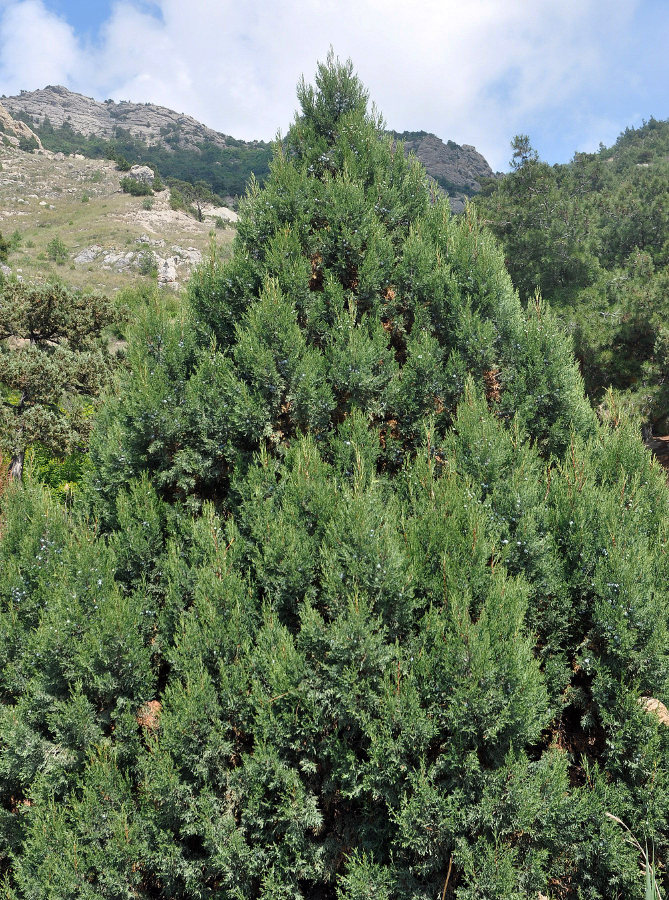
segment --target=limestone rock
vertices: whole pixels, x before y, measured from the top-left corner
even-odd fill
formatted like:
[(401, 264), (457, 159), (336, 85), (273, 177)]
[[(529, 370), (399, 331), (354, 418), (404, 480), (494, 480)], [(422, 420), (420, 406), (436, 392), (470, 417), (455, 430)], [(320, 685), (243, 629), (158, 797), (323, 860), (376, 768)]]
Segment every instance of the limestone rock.
[(169, 287), (178, 290), (177, 260), (174, 256), (164, 259), (157, 257), (156, 261), (158, 266), (158, 284), (164, 287)]
[(5, 107), (0, 104), (0, 129), (9, 139), (14, 146), (18, 146), (22, 139), (33, 139), (36, 143), (38, 148), (43, 150), (41, 141), (34, 133), (27, 124), (19, 120), (15, 120)]
[(133, 165), (127, 174), (131, 178), (139, 182), (152, 186), (154, 181), (155, 175), (154, 171), (150, 167), (142, 165)]
[(80, 252), (74, 259), (75, 264), (87, 264), (93, 262), (102, 251), (102, 247), (98, 245), (94, 245)]
[(20, 95), (4, 98), (2, 102), (11, 114), (25, 113), (35, 122), (41, 126), (46, 118), (55, 128), (59, 128), (67, 121), (76, 133), (97, 136), (108, 140), (113, 138), (117, 127), (127, 130), (132, 136), (150, 144), (158, 144), (170, 147), (195, 148), (205, 140), (221, 147), (227, 146), (226, 137), (202, 124), (191, 117), (157, 105), (108, 100), (103, 102), (72, 92), (62, 86), (48, 86), (34, 91), (24, 91)]
[(459, 145), (450, 140), (445, 142), (433, 134), (425, 132), (393, 132), (393, 136), (404, 143), (405, 154), (413, 152), (423, 164), (428, 174), (449, 197), (453, 212), (462, 212), (467, 198), (481, 191), (481, 180), (488, 178), (495, 178), (495, 174), (483, 156), (470, 144)]

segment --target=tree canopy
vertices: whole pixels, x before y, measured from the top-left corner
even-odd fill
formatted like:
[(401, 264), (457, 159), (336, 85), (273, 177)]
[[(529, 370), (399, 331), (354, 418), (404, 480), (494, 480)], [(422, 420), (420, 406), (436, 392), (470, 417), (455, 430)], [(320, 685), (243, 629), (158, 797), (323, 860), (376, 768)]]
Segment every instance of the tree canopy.
[(669, 431), (669, 333), (667, 326), (669, 286), (669, 123), (652, 119), (637, 129), (627, 129), (612, 148), (602, 147), (596, 154), (579, 153), (568, 165), (550, 166), (540, 160), (524, 134), (513, 140), (512, 173), (489, 184), (474, 202), (481, 216), (501, 241), (511, 277), (523, 296), (529, 298), (538, 289), (548, 298), (565, 326), (573, 334), (588, 393), (598, 403), (610, 387), (621, 395), (620, 402), (634, 408), (643, 421), (655, 427), (659, 435)]

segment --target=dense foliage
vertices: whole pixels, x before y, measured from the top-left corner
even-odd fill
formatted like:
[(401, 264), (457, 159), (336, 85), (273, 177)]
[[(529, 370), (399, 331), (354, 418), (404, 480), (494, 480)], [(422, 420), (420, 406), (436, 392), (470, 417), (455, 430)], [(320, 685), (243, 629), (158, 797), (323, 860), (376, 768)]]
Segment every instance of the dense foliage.
[(148, 165), (165, 177), (176, 178), (189, 183), (205, 182), (214, 193), (227, 197), (242, 196), (252, 172), (261, 183), (266, 178), (271, 153), (269, 144), (261, 141), (247, 143), (227, 136), (225, 148), (205, 140), (196, 148), (181, 145), (178, 125), (163, 134), (163, 144), (149, 144), (131, 135), (127, 129), (117, 126), (112, 140), (77, 133), (67, 122), (57, 129), (47, 120), (39, 124), (29, 119), (30, 126), (40, 138), (44, 147), (54, 152), (79, 153), (91, 158), (125, 159), (134, 164)]
[(36, 442), (60, 456), (80, 448), (90, 431), (91, 421), (88, 409), (92, 398), (98, 396), (110, 378), (109, 357), (103, 337), (103, 329), (114, 320), (113, 307), (105, 297), (88, 294), (75, 294), (58, 285), (30, 286), (18, 281), (3, 281), (0, 288), (0, 447), (11, 454), (11, 472), (20, 480), (26, 447)]
[(129, 176), (127, 176), (120, 179), (120, 186), (123, 192), (131, 194), (133, 196), (152, 196), (154, 192), (152, 185), (147, 182), (139, 180)]
[(7, 638), (0, 648), (0, 856), (8, 898), (277, 898), (518, 900), (538, 896), (595, 900), (637, 897), (642, 886), (636, 850), (607, 813), (617, 815), (664, 860), (669, 849), (669, 732), (643, 698), (669, 699), (667, 643), (669, 494), (663, 477), (631, 429), (596, 424), (567, 341), (541, 300), (522, 308), (494, 242), (472, 214), (452, 220), (446, 200), (431, 203), (422, 169), (383, 135), (351, 66), (330, 58), (298, 92), (301, 109), (263, 189), (253, 184), (244, 202), (232, 261), (209, 260), (190, 284), (190, 310), (172, 319), (153, 305), (130, 339), (127, 374), (97, 420), (87, 505), (68, 510), (35, 485), (13, 486), (5, 495), (0, 561), (0, 626)]
[(509, 271), (522, 296), (530, 297), (538, 287), (574, 335), (576, 348), (590, 396), (598, 402), (607, 388), (613, 386), (660, 434), (669, 432), (669, 218), (669, 122), (652, 119), (638, 129), (627, 129), (612, 148), (601, 147), (596, 154), (577, 154), (569, 165), (550, 166), (540, 161), (524, 135), (515, 140), (512, 174), (489, 185), (483, 196), (475, 200), (479, 212), (502, 242)]

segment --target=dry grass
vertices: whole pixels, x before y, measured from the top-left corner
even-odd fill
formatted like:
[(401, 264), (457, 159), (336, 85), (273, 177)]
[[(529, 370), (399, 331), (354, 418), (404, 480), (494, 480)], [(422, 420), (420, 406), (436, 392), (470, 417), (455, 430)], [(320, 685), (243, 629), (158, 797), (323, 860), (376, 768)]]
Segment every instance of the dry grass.
[[(184, 213), (170, 210), (168, 190), (154, 196), (152, 210), (143, 210), (141, 197), (133, 197), (120, 191), (119, 182), (121, 175), (111, 161), (70, 158), (58, 159), (36, 154), (28, 154), (0, 144), (0, 230), (6, 238), (17, 230), (21, 236), (21, 245), (9, 257), (11, 269), (26, 280), (56, 277), (73, 287), (114, 293), (140, 277), (135, 267), (124, 273), (104, 267), (102, 254), (91, 263), (75, 264), (74, 259), (81, 251), (95, 245), (116, 253), (137, 252), (143, 248), (136, 240), (144, 234), (155, 240), (165, 240), (166, 247), (157, 253), (168, 256), (172, 245), (196, 249), (205, 254), (209, 244), (213, 221), (200, 223)], [(68, 249), (68, 260), (61, 266), (47, 258), (47, 245), (57, 236)], [(229, 228), (215, 231), (215, 238), (224, 255), (229, 254), (235, 231)]]

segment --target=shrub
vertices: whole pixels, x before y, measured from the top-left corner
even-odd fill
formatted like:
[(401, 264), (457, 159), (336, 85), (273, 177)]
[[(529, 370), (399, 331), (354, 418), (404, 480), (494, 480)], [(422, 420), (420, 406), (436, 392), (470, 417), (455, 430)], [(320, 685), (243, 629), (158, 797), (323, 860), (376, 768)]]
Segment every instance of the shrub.
[(13, 249), (11, 239), (5, 238), (0, 232), (0, 262), (7, 262), (10, 251)]
[(69, 251), (67, 247), (60, 237), (57, 236), (47, 243), (46, 250), (47, 258), (59, 264), (63, 264), (68, 259)]
[(153, 190), (150, 184), (131, 177), (125, 177), (120, 180), (120, 185), (123, 191), (123, 192), (131, 194), (133, 196), (149, 196), (153, 194)]
[(38, 141), (32, 135), (28, 137), (21, 137), (19, 141), (19, 149), (26, 152), (31, 152), (39, 147)]
[(155, 254), (150, 250), (144, 250), (139, 255), (137, 265), (139, 271), (141, 275), (155, 278), (157, 275), (157, 264)]

